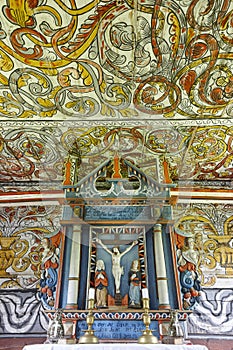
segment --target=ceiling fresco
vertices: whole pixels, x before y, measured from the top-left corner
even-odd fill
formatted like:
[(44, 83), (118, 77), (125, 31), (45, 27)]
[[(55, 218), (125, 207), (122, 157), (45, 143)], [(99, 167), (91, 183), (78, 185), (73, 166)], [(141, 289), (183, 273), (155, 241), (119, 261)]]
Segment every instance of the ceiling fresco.
[(168, 160), (171, 180), (175, 182), (190, 180), (199, 185), (211, 182), (216, 185), (231, 181), (233, 171), (232, 162), (233, 69), (233, 3), (229, 0), (200, 1), (196, 0), (171, 1), (151, 0), (84, 1), (66, 0), (1, 0), (0, 12), (0, 181), (3, 187), (12, 183), (61, 182), (64, 158), (76, 144), (81, 154), (80, 178), (92, 170), (103, 160), (113, 156), (116, 151), (123, 157), (131, 160), (151, 176), (156, 177), (164, 159)]
[(212, 183), (216, 186), (225, 184), (230, 186), (233, 175), (232, 161), (233, 157), (233, 127), (222, 126), (202, 127), (184, 127), (180, 126), (174, 127), (154, 127), (143, 124), (132, 127), (123, 126), (119, 127), (103, 125), (79, 126), (70, 122), (41, 124), (37, 122), (30, 126), (18, 122), (17, 126), (9, 124), (5, 127), (2, 123), (0, 143), (1, 147), (0, 172), (2, 185), (8, 186), (13, 182), (22, 185), (29, 182), (34, 183), (62, 183), (64, 158), (78, 150), (81, 154), (81, 164), (79, 170), (79, 179), (95, 169), (99, 164), (111, 157), (117, 152), (122, 158), (127, 159), (139, 166), (148, 175), (158, 180), (163, 180), (162, 168), (164, 160), (168, 161), (170, 177), (173, 182), (181, 184), (187, 180), (192, 180), (192, 185), (208, 184)]

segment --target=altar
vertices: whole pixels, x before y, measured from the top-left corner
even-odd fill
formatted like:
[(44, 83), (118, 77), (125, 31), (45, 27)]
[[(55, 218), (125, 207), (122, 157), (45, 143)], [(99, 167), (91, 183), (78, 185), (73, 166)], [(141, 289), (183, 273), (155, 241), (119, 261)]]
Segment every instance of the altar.
[(178, 345), (156, 344), (154, 345), (150, 344), (146, 344), (126, 343), (116, 344), (104, 343), (102, 344), (71, 344), (67, 345), (61, 344), (40, 344), (28, 345), (23, 348), (23, 350), (126, 350), (124, 349), (131, 350), (208, 350), (207, 346), (199, 345)]

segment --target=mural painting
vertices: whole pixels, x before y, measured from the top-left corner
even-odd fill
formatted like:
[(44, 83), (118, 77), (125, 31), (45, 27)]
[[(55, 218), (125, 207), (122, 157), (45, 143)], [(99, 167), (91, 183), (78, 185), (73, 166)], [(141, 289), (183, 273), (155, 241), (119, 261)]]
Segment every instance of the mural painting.
[(232, 127), (214, 125), (207, 127), (186, 127), (174, 126), (166, 127), (147, 125), (143, 122), (133, 127), (117, 126), (105, 126), (98, 123), (92, 127), (73, 123), (68, 128), (67, 123), (61, 122), (54, 124), (48, 129), (38, 123), (34, 129), (26, 128), (22, 123), (20, 129), (8, 128), (7, 124), (2, 123), (1, 139), (2, 145), (0, 156), (1, 162), (0, 174), (2, 186), (13, 182), (28, 181), (30, 187), (30, 182), (35, 181), (40, 182), (32, 184), (43, 190), (47, 188), (55, 188), (56, 184), (61, 184), (63, 177), (63, 167), (64, 159), (72, 149), (74, 144), (78, 145), (82, 161), (79, 168), (79, 179), (95, 169), (102, 161), (114, 155), (116, 151), (123, 157), (139, 165), (147, 175), (155, 177), (162, 168), (164, 159), (168, 160), (170, 179), (179, 186), (184, 186), (187, 181), (189, 186), (216, 187), (224, 186), (229, 187), (232, 176), (231, 164), (232, 154)]
[(231, 1), (212, 1), (211, 4), (194, 1), (181, 2), (176, 0), (171, 3), (164, 2), (138, 1), (137, 6), (131, 1), (85, 1), (82, 7), (76, 1), (48, 0), (29, 1), (25, 0), (19, 2), (5, 1), (1, 4), (1, 85), (1, 116), (5, 119), (42, 119), (76, 119), (80, 120), (97, 118), (104, 119), (115, 118), (119, 119), (140, 118), (194, 119), (232, 117), (232, 75), (231, 58), (232, 42)]
[[(18, 325), (21, 325), (22, 332), (43, 333), (47, 327), (48, 319), (42, 310), (54, 308), (55, 302), (57, 280), (57, 276), (59, 265), (59, 252), (62, 238), (59, 221), (60, 217), (60, 207), (50, 207), (38, 206), (36, 207), (9, 207), (0, 209), (0, 291), (1, 297), (0, 318), (5, 321), (1, 323), (0, 330), (4, 333), (17, 333)], [(18, 316), (13, 317), (15, 307)]]
[[(232, 302), (230, 281), (232, 277), (232, 218), (230, 205), (196, 204), (180, 205), (174, 206), (174, 212), (177, 253), (177, 262), (180, 275), (188, 272), (189, 282), (191, 281), (191, 286), (182, 286), (190, 290), (183, 290), (183, 307), (187, 309), (191, 307), (194, 312), (189, 318), (190, 333), (209, 333), (210, 326), (216, 328), (216, 332), (221, 333), (231, 331), (231, 325), (230, 306)], [(28, 208), (24, 206), (17, 209), (13, 208), (1, 208), (1, 247), (0, 251), (1, 257), (1, 296), (2, 309), (6, 310), (4, 305), (10, 305), (9, 297), (13, 306), (17, 302), (16, 291), (20, 290), (25, 291), (25, 308), (28, 308), (28, 300), (34, 301), (29, 305), (38, 308), (38, 317), (43, 319), (44, 328), (39, 332), (46, 330), (46, 319), (43, 315), (42, 309), (54, 309), (54, 286), (56, 289), (56, 281), (59, 262), (58, 261), (60, 240), (59, 223), (61, 213), (60, 208), (44, 207)], [(6, 316), (4, 316), (4, 324), (8, 324), (8, 332), (15, 334), (14, 323), (10, 318), (6, 321)], [(57, 230), (51, 223), (50, 215), (54, 215), (53, 223), (57, 221)], [(25, 332), (32, 328), (24, 319)], [(223, 321), (222, 326), (218, 328), (220, 314)], [(50, 287), (46, 284), (47, 278), (52, 283)], [(11, 310), (6, 311), (9, 317)], [(198, 315), (199, 311), (203, 316)]]
[[(189, 291), (184, 289), (188, 286), (184, 285), (183, 301), (184, 305), (194, 302), (196, 297), (198, 301), (195, 306), (195, 311), (189, 318), (190, 333), (194, 333), (208, 334), (214, 330), (217, 334), (223, 334), (232, 332), (232, 322), (231, 309), (233, 300), (231, 291), (232, 287), (232, 254), (233, 250), (232, 245), (232, 239), (233, 237), (231, 229), (232, 217), (232, 205), (206, 204), (191, 204), (189, 205), (181, 205), (175, 209), (175, 215), (180, 217), (176, 224), (177, 242), (177, 258), (179, 263), (182, 252), (185, 258), (189, 251), (189, 262), (184, 265), (180, 262), (181, 279), (184, 272), (188, 274), (188, 281), (192, 286)], [(192, 241), (192, 248), (187, 249), (184, 245), (187, 240)], [(201, 291), (197, 289), (201, 284)]]

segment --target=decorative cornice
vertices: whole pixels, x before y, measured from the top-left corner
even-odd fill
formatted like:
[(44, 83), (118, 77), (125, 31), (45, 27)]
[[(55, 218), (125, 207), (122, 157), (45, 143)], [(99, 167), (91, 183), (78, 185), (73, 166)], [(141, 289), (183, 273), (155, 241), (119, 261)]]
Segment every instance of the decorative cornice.
[[(140, 321), (143, 317), (144, 311), (143, 309), (140, 311), (135, 311), (131, 310), (123, 311), (116, 311), (112, 310), (102, 311), (93, 311), (93, 313), (95, 320), (136, 320)], [(89, 311), (81, 310), (63, 310), (62, 318), (66, 321), (70, 320), (71, 321), (76, 321), (85, 320)], [(151, 320), (162, 321), (170, 319), (170, 310), (150, 310), (149, 313), (151, 317)], [(192, 312), (188, 311), (179, 310), (178, 315), (179, 321), (185, 321)], [(49, 318), (53, 319), (55, 311), (50, 311), (45, 313), (47, 313)]]

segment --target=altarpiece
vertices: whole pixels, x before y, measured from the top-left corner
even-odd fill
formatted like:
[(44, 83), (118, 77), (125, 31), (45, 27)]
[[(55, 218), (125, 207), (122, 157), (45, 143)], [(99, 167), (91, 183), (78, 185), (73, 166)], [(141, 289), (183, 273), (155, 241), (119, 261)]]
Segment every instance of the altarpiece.
[(63, 251), (61, 255), (62, 263), (57, 291), (57, 307), (63, 308), (63, 321), (72, 328), (72, 336), (78, 338), (86, 328), (85, 320), (87, 312), (87, 301), (90, 288), (95, 288), (95, 307), (94, 311), (95, 321), (93, 326), (97, 333), (99, 338), (108, 339), (137, 339), (143, 329), (141, 295), (142, 289), (147, 288), (149, 293), (152, 327), (156, 335), (160, 336), (160, 324), (168, 320), (171, 308), (179, 310), (179, 320), (185, 320), (188, 313), (182, 309), (179, 280), (176, 263), (175, 245), (173, 236), (172, 201), (170, 194), (170, 189), (173, 185), (167, 181), (159, 181), (143, 173), (137, 165), (128, 160), (121, 157), (116, 153), (115, 157), (106, 160), (85, 177), (79, 180), (77, 174), (80, 163), (78, 158), (71, 155), (66, 159), (63, 185), (65, 194), (65, 199), (62, 222), (64, 235)]

